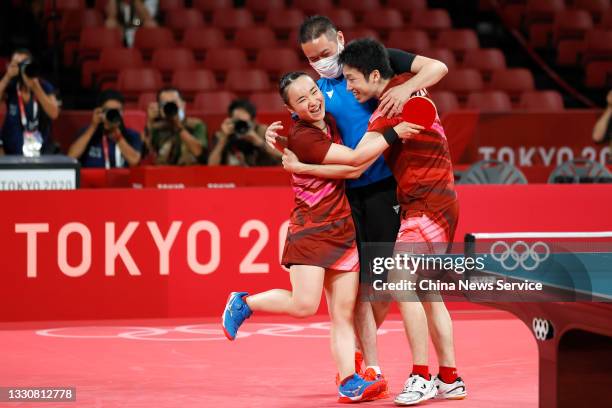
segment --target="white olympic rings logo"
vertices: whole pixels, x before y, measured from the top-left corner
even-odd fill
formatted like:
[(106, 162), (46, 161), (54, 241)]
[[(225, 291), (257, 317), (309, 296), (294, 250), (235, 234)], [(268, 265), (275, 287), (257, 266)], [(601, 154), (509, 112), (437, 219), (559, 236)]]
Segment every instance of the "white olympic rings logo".
[[(517, 241), (510, 245), (504, 241), (497, 241), (490, 247), (490, 254), (494, 260), (498, 261), (506, 270), (511, 271), (517, 269), (520, 265), (524, 270), (531, 271), (535, 269), (550, 256), (550, 249), (548, 245), (542, 241), (538, 241), (530, 245), (524, 241)], [(501, 253), (497, 251), (501, 249)]]
[(534, 317), (532, 323), (532, 328), (535, 336), (537, 340), (543, 341), (552, 338), (552, 324), (547, 320), (542, 318), (538, 318)]
[[(40, 336), (60, 338), (83, 339), (114, 339), (179, 342), (227, 340), (219, 324), (196, 324), (171, 327), (127, 326), (96, 326), (66, 327), (37, 330), (36, 334)], [(283, 337), (312, 338), (329, 338), (330, 322), (317, 322), (308, 324), (255, 323), (250, 323), (240, 330), (237, 335), (238, 339), (256, 335)], [(401, 321), (390, 321), (385, 323), (386, 327), (390, 322), (394, 327), (378, 329), (378, 336), (393, 332), (403, 333), (404, 331)]]

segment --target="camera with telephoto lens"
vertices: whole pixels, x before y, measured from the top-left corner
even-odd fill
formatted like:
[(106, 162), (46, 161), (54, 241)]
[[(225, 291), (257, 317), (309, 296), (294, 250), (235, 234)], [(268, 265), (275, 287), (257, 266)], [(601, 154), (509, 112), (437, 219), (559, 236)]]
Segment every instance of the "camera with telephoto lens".
[(122, 122), (122, 118), (121, 113), (119, 109), (107, 109), (103, 111), (105, 119), (109, 124), (116, 125), (120, 125)]
[(24, 76), (26, 76), (31, 79), (38, 78), (40, 74), (40, 66), (36, 62), (31, 59), (26, 59), (19, 64), (20, 77), (22, 81)]
[(168, 118), (173, 118), (177, 116), (179, 110), (178, 105), (174, 102), (167, 102), (162, 105), (162, 109), (165, 117)]
[(235, 134), (239, 136), (246, 135), (244, 134), (248, 133), (251, 128), (251, 124), (248, 122), (243, 120), (237, 119), (233, 121)]

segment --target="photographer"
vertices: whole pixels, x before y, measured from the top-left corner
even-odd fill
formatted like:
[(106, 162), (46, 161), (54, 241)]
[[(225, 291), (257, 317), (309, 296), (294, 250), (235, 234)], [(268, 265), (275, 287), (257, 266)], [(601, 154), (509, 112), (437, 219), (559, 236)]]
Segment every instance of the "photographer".
[(155, 17), (159, 5), (157, 0), (108, 0), (105, 7), (106, 16), (105, 25), (108, 28), (122, 28), (127, 45), (131, 47), (134, 42), (136, 30), (142, 26), (147, 27), (153, 27), (158, 26)]
[(124, 98), (120, 93), (114, 90), (106, 90), (100, 94), (97, 107), (93, 112), (91, 124), (81, 131), (77, 139), (69, 148), (68, 156), (79, 159), (83, 167), (96, 168), (111, 168), (133, 166), (139, 165), (141, 156), (142, 142), (138, 133), (134, 130), (125, 127), (123, 122), (122, 113)]
[(164, 88), (158, 92), (157, 102), (151, 103), (147, 112), (147, 125), (145, 131), (144, 140), (147, 148), (152, 155), (153, 163), (161, 165), (189, 165), (201, 163), (206, 163), (208, 141), (206, 125), (199, 119), (185, 117), (185, 102), (176, 88)]
[(8, 65), (6, 73), (0, 81), (0, 100), (6, 95), (7, 113), (2, 129), (2, 145), (4, 153), (12, 155), (21, 155), (29, 157), (36, 157), (42, 154), (53, 154), (58, 150), (51, 139), (51, 121), (58, 118), (60, 110), (53, 86), (39, 77), (40, 73), (40, 67), (33, 59), (31, 53), (25, 49), (19, 49), (14, 52)]
[(612, 143), (612, 89), (607, 95), (607, 106), (603, 113), (598, 120), (595, 125), (592, 133), (592, 137), (595, 143)]
[(274, 166), (280, 164), (281, 154), (268, 146), (265, 142), (265, 133), (267, 126), (255, 122), (256, 108), (249, 100), (234, 100), (228, 108), (228, 117), (222, 122), (220, 130), (215, 133), (214, 146), (208, 161), (208, 165), (232, 165), (249, 167), (254, 166)]

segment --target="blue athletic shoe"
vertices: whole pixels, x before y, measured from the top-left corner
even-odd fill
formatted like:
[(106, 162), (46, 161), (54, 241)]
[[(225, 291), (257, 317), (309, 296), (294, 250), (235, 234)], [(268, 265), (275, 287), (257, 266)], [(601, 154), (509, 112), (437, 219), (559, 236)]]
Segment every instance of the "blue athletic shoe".
[(339, 393), (339, 397), (338, 401), (344, 403), (351, 403), (363, 401), (368, 401), (373, 399), (382, 391), (384, 384), (379, 380), (371, 381), (367, 381), (355, 373), (352, 378), (349, 379), (343, 383), (341, 383), (338, 389)]
[(252, 311), (243, 299), (243, 297), (249, 294), (245, 292), (233, 292), (229, 295), (222, 317), (222, 324), (225, 335), (230, 340), (234, 340), (238, 330), (244, 321), (252, 315)]

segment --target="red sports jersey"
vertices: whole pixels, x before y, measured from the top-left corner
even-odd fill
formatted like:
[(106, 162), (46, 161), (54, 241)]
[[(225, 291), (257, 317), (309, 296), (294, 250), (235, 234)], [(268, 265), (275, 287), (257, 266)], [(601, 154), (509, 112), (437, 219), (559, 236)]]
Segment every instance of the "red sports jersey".
[[(327, 179), (311, 176), (292, 174), (291, 184), (295, 194), (295, 207), (291, 215), (291, 223), (302, 225), (310, 223), (318, 223), (346, 217), (351, 215), (350, 207), (345, 194), (344, 179)], [(327, 134), (312, 124), (299, 120), (294, 126), (288, 139), (288, 148), (295, 153), (301, 162), (312, 164), (322, 164), (325, 156), (333, 143), (343, 144), (333, 118), (328, 114), (325, 119), (327, 124)]]
[[(450, 231), (454, 230), (458, 215), (457, 197), (454, 186), (454, 179), (451, 160), (447, 140), (440, 120), (438, 116), (431, 128), (427, 129), (405, 141), (398, 140), (384, 152), (386, 162), (392, 171), (398, 184), (397, 193), (399, 203), (403, 211), (403, 218), (415, 216), (419, 216), (423, 213), (427, 213), (433, 216), (434, 221), (442, 225), (447, 224)], [(382, 115), (378, 109), (370, 117), (368, 130), (382, 133), (387, 129), (396, 125), (403, 121), (401, 114), (391, 118)], [(412, 75), (407, 73), (393, 77), (384, 91), (407, 81)]]
[[(291, 213), (289, 231), (283, 255), (282, 263), (287, 266), (295, 264), (320, 266), (325, 268), (343, 271), (357, 271), (359, 266), (354, 227), (349, 204), (345, 194), (344, 179), (327, 179), (311, 176), (292, 174), (291, 184), (295, 194), (295, 207)], [(325, 119), (327, 126), (327, 134), (313, 125), (299, 120), (292, 129), (288, 139), (288, 148), (295, 153), (301, 162), (315, 164), (322, 163), (332, 143), (342, 143), (335, 121), (328, 115)]]

